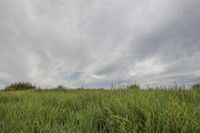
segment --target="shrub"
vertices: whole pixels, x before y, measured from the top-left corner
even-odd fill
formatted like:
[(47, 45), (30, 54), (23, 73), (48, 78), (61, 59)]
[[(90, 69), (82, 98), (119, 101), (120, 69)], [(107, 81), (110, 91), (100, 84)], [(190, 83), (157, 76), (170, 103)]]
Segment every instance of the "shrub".
[(127, 88), (130, 89), (140, 90), (140, 86), (135, 84), (131, 85)]
[(192, 87), (193, 90), (200, 90), (200, 83), (196, 83), (198, 84), (194, 84)]
[(58, 85), (57, 88), (58, 89), (64, 89), (66, 88), (62, 85)]
[(14, 83), (6, 87), (5, 86), (5, 90), (9, 90), (7, 91), (11, 90), (15, 91), (20, 90), (25, 90), (36, 89), (36, 87), (30, 83), (26, 82), (20, 82), (18, 83)]

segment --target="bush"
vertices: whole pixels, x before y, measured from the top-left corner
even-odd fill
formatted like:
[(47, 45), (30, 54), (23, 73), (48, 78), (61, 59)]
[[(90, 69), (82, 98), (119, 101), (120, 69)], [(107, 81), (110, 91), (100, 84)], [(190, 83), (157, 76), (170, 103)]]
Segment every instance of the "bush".
[(140, 90), (140, 86), (135, 84), (130, 86), (127, 88), (130, 89)]
[(36, 89), (36, 87), (30, 83), (24, 82), (20, 82), (18, 83), (14, 83), (6, 87), (5, 86), (5, 90), (11, 91), (10, 90), (16, 91), (19, 90), (25, 90)]
[(58, 85), (57, 88), (58, 89), (64, 89), (66, 88), (62, 85)]
[(200, 83), (196, 83), (198, 84), (194, 84), (192, 87), (193, 90), (200, 90)]

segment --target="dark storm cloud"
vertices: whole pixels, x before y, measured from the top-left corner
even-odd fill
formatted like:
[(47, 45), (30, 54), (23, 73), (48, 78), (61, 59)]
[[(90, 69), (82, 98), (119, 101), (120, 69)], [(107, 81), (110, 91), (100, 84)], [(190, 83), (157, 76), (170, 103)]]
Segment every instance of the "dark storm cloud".
[(181, 1), (175, 0), (164, 1), (160, 0), (152, 1), (143, 0), (139, 1), (133, 0), (122, 1), (118, 0), (104, 0), (100, 1), (94, 0), (82, 0), (78, 1), (60, 0), (56, 1), (50, 0), (39, 1), (39, 0), (32, 1), (28, 0), (8, 0), (0, 2), (0, 82), (5, 83), (16, 81), (30, 81), (38, 84), (42, 86), (51, 86), (61, 84), (68, 86), (78, 86), (101, 87), (109, 86), (113, 81), (134, 80), (139, 80), (146, 83), (151, 82), (172, 81), (174, 80), (182, 82), (192, 81), (198, 81), (200, 76), (200, 57), (200, 21), (199, 8), (200, 2), (195, 0), (187, 1), (185, 0)]

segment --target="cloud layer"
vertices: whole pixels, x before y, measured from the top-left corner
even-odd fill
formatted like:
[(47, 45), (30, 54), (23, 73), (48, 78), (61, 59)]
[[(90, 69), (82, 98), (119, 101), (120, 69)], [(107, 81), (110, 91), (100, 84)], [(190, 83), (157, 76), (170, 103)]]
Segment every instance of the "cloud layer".
[(170, 0), (166, 1), (160, 0), (149, 1), (145, 0), (129, 0), (125, 1), (117, 0), (79, 0), (75, 1), (65, 0), (41, 0), (8, 0), (0, 2), (0, 82), (4, 84), (16, 81), (30, 81), (39, 85), (49, 87), (61, 84), (71, 87), (83, 86), (90, 87), (110, 87), (112, 82), (127, 80), (137, 80), (145, 83), (156, 82), (181, 81), (179, 82), (194, 81), (200, 81), (200, 14), (199, 1), (193, 0), (188, 1)]

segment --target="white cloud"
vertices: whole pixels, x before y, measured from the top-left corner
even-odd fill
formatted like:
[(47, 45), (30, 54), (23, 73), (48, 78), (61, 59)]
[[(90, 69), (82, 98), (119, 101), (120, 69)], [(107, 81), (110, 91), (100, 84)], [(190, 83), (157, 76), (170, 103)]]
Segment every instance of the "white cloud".
[(167, 66), (160, 62), (158, 59), (154, 58), (148, 58), (143, 61), (136, 62), (131, 68), (130, 66), (129, 74), (130, 72), (131, 76), (141, 76), (152, 75), (156, 74), (154, 75), (161, 73), (165, 71)]

